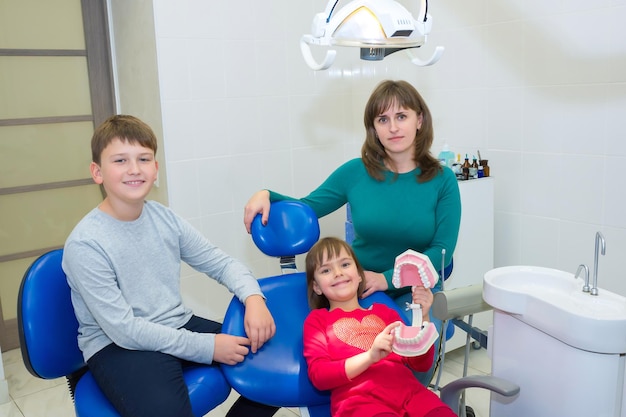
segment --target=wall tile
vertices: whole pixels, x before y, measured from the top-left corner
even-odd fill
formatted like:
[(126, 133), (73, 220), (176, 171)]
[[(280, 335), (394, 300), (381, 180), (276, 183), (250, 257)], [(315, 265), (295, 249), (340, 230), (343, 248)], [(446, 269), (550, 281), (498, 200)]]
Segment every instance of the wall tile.
[[(187, 217), (200, 221), (204, 231), (264, 273), (274, 266), (254, 248), (241, 223), (243, 206), (253, 192), (265, 186), (290, 195), (304, 196), (340, 164), (359, 154), (363, 138), (362, 111), (371, 91), (383, 78), (407, 79), (425, 96), (435, 120), (435, 153), (447, 140), (455, 152), (473, 154), (478, 150), (488, 159), (496, 182), (495, 264), (531, 263), (571, 270), (576, 262), (588, 262), (595, 230), (610, 232), (612, 240), (602, 266), (606, 284), (626, 293), (626, 285), (620, 284), (616, 251), (624, 247), (626, 224), (620, 209), (625, 206), (621, 168), (625, 165), (626, 53), (625, 0), (601, 0), (591, 3), (580, 0), (462, 1), (434, 2), (429, 9), (435, 21), (428, 45), (411, 52), (425, 58), (438, 44), (447, 47), (442, 60), (432, 67), (416, 68), (402, 51), (380, 62), (360, 62), (356, 48), (337, 48), (337, 62), (329, 71), (313, 72), (304, 64), (299, 47), (300, 36), (309, 32), (313, 15), (325, 6), (317, 1), (296, 2), (287, 0), (222, 2), (216, 3), (194, 0), (172, 2), (156, 0), (155, 13), (166, 157), (171, 205)], [(344, 214), (341, 210), (323, 221), (326, 233), (342, 235)], [(205, 180), (226, 173), (217, 183)], [(222, 195), (220, 200), (211, 200), (211, 192)]]

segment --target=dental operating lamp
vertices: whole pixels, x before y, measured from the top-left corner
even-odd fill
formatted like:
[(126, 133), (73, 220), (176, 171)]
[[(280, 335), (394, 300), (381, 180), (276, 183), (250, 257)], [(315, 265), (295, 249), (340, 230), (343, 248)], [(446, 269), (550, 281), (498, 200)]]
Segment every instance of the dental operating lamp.
[(311, 28), (311, 34), (304, 34), (300, 41), (301, 52), (306, 63), (312, 70), (326, 70), (335, 62), (336, 49), (328, 49), (321, 64), (314, 59), (311, 49), (311, 45), (331, 48), (337, 46), (360, 47), (360, 59), (371, 61), (381, 61), (389, 54), (406, 49), (409, 54), (412, 62), (419, 66), (432, 65), (439, 60), (444, 50), (443, 46), (437, 46), (429, 60), (423, 60), (410, 54), (410, 49), (420, 47), (425, 44), (432, 27), (432, 18), (428, 12), (428, 0), (417, 0), (419, 7), (417, 19), (402, 5), (393, 0), (353, 0), (337, 11), (335, 9), (340, 0), (329, 0), (324, 12), (315, 14)]

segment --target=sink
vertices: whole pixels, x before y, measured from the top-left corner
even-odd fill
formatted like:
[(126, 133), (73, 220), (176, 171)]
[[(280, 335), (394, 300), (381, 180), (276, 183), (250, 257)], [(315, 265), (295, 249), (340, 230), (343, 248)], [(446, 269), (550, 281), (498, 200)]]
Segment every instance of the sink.
[(490, 270), (484, 275), (483, 290), (483, 300), (495, 309), (508, 313), (517, 319), (575, 348), (598, 353), (626, 353), (626, 298), (604, 289), (600, 289), (597, 297), (581, 291), (585, 281), (581, 278), (574, 278), (574, 274), (554, 269), (530, 266), (510, 266)]

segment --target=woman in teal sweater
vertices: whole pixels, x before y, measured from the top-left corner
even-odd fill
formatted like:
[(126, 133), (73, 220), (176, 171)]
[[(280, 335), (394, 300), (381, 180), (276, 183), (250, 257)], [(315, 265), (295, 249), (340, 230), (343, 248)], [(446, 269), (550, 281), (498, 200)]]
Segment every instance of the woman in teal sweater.
[[(366, 272), (364, 298), (376, 291), (385, 291), (403, 308), (410, 299), (410, 287), (395, 289), (391, 282), (395, 258), (409, 248), (427, 255), (438, 271), (442, 265), (442, 249), (445, 249), (445, 266), (449, 265), (457, 242), (461, 213), (460, 195), (455, 175), (449, 168), (443, 167), (431, 153), (434, 133), (431, 114), (424, 100), (414, 87), (406, 81), (394, 81), (386, 80), (377, 86), (367, 102), (364, 113), (366, 136), (361, 153), (361, 157), (348, 161), (337, 169), (316, 189), (300, 200), (312, 207), (318, 217), (322, 217), (350, 203), (354, 233), (353, 250)], [(269, 214), (270, 202), (294, 198), (267, 190), (261, 190), (253, 195), (245, 206), (244, 223), (249, 233), (252, 219), (260, 212), (265, 225)]]
[[(437, 270), (441, 267), (442, 248), (446, 252), (444, 264), (449, 265), (457, 242), (461, 213), (460, 195), (456, 178), (452, 171), (442, 166), (430, 151), (433, 141), (432, 117), (426, 103), (413, 86), (404, 81), (384, 81), (374, 90), (365, 108), (364, 121), (367, 136), (362, 148), (362, 157), (348, 161), (336, 170), (316, 189), (300, 200), (312, 207), (318, 217), (322, 217), (350, 203), (354, 233), (353, 248), (359, 260), (367, 271), (365, 297), (378, 290), (386, 291), (394, 298), (409, 292), (410, 288), (396, 289), (390, 284), (395, 257), (410, 248), (427, 255)], [(251, 222), (257, 213), (261, 213), (263, 222), (268, 220), (270, 202), (294, 198), (267, 190), (261, 190), (253, 195), (245, 206), (244, 223), (249, 233)]]

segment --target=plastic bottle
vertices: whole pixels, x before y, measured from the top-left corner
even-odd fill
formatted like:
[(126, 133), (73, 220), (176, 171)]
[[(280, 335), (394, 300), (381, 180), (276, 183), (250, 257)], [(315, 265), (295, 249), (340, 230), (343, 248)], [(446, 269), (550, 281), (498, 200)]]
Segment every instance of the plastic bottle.
[(455, 174), (457, 177), (461, 176), (462, 172), (462, 165), (460, 161), (461, 156), (459, 155), (461, 154), (457, 154), (456, 159), (452, 166), (452, 169)]
[(441, 151), (438, 156), (438, 158), (441, 164), (447, 166), (451, 168), (454, 163), (455, 159), (455, 154), (451, 151), (450, 151), (448, 143), (444, 143), (443, 147)]

